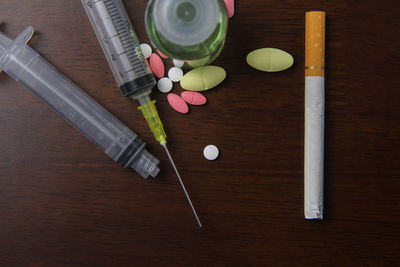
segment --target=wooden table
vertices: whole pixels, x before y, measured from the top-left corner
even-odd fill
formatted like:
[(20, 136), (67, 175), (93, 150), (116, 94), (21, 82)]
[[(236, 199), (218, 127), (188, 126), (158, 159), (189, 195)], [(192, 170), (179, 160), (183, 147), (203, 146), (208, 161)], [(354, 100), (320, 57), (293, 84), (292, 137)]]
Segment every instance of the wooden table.
[[(134, 102), (123, 97), (118, 89), (83, 9), (80, 1), (23, 0), (1, 0), (0, 7), (1, 30), (14, 38), (28, 25), (33, 25), (37, 32), (29, 44), (38, 52), (146, 141), (149, 151), (159, 158), (161, 171), (157, 178), (144, 180), (137, 173), (120, 167), (31, 93), (5, 74), (0, 77), (0, 260), (1, 266), (236, 266), (326, 266), (395, 266), (400, 264), (400, 129), (399, 125), (400, 7), (397, 0), (365, 1), (346, 1), (289, 0), (285, 1), (236, 0), (236, 15), (231, 19), (225, 50), (214, 64), (226, 68), (227, 78), (219, 87), (205, 93), (209, 103), (201, 107), (191, 107), (188, 115), (177, 114), (168, 104), (165, 95), (155, 90), (153, 94), (169, 138), (169, 146), (204, 226), (199, 230), (163, 149), (156, 144)], [(321, 9), (327, 11), (327, 50), (325, 188), (325, 219), (321, 221), (306, 221), (303, 214), (304, 62), (304, 27), (305, 11)], [(275, 47), (290, 52), (295, 58), (294, 67), (279, 73), (265, 73), (257, 71), (246, 64), (245, 57), (250, 51), (265, 47)], [(137, 33), (141, 41), (147, 41), (143, 20), (146, 1), (123, 1)], [(207, 144), (216, 144), (222, 153), (215, 162), (203, 159), (202, 151)], [(183, 90), (176, 84), (173, 92), (179, 93)]]

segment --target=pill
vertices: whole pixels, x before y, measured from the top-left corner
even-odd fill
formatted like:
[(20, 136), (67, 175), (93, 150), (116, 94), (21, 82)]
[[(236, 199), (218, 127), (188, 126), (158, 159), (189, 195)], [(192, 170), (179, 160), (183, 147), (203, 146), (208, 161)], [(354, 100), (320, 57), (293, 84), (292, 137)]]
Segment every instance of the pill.
[(163, 78), (162, 78), (158, 81), (157, 86), (160, 92), (167, 93), (171, 91), (173, 86), (172, 82), (169, 78), (165, 77)]
[(219, 156), (219, 152), (218, 148), (214, 145), (208, 145), (204, 148), (203, 153), (204, 157), (208, 160), (214, 160)]
[(140, 44), (140, 48), (143, 55), (145, 59), (149, 58), (152, 53), (152, 49), (151, 46), (145, 43), (141, 43), (143, 44)]
[(220, 67), (214, 66), (203, 66), (190, 71), (183, 76), (180, 82), (182, 88), (192, 91), (202, 91), (210, 89), (216, 86), (222, 82), (226, 78), (226, 73), (224, 69)]
[(178, 112), (183, 113), (187, 113), (189, 110), (189, 108), (185, 101), (178, 95), (171, 93), (169, 93), (167, 97), (167, 99), (172, 108)]
[(169, 79), (174, 82), (179, 82), (183, 76), (183, 72), (182, 69), (181, 69), (177, 67), (173, 67), (169, 70), (168, 75)]
[(184, 64), (184, 61), (176, 59), (173, 59), (173, 62), (174, 66), (181, 68)]
[(161, 57), (165, 59), (168, 59), (168, 56), (163, 53), (159, 50), (158, 49), (156, 50), (157, 52), (160, 56)]
[(294, 61), (292, 56), (288, 53), (282, 50), (274, 48), (261, 48), (263, 49), (258, 49), (249, 53), (246, 59), (248, 64), (254, 68), (261, 71), (270, 72), (276, 72), (284, 70), (291, 67)]
[(161, 59), (157, 54), (153, 53), (152, 53), (150, 57), (150, 66), (152, 71), (158, 78), (162, 78), (163, 77), (165, 73), (165, 69), (164, 64)]
[(227, 10), (228, 18), (231, 18), (234, 14), (234, 0), (224, 0), (225, 4)]
[(207, 101), (206, 97), (201, 94), (202, 93), (191, 91), (184, 91), (186, 92), (182, 92), (181, 97), (188, 103), (194, 105), (202, 105), (206, 103)]

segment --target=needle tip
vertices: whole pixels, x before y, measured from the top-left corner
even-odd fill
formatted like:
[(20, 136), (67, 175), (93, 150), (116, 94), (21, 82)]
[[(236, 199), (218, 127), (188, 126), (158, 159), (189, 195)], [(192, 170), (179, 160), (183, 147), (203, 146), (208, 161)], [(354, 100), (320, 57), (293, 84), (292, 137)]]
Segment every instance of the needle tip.
[(159, 144), (164, 147), (168, 157), (175, 172), (181, 185), (181, 186), (190, 205), (194, 215), (200, 228), (202, 227), (202, 225), (201, 223), (194, 207), (189, 196), (185, 187), (178, 171), (170, 154), (165, 142)]

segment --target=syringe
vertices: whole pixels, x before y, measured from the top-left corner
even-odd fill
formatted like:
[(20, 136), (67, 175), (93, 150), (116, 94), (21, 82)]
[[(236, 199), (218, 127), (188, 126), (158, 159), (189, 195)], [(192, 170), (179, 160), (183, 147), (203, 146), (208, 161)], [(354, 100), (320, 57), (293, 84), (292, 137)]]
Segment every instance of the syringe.
[(146, 178), (150, 175), (155, 177), (159, 171), (157, 165), (159, 161), (145, 149), (145, 143), (134, 133), (79, 88), (66, 77), (59, 72), (36, 52), (26, 44), (34, 33), (33, 27), (27, 27), (14, 41), (0, 32), (0, 69), (7, 73), (14, 79), (29, 89), (43, 101), (51, 107), (62, 117), (89, 139), (96, 144), (109, 156), (115, 161), (126, 167), (130, 167), (137, 171), (140, 175)]
[(197, 221), (200, 227), (202, 226), (189, 196), (178, 171), (168, 150), (166, 136), (163, 126), (154, 103), (156, 101), (151, 101), (149, 96), (156, 82), (148, 64), (144, 58), (140, 49), (140, 45), (124, 7), (120, 0), (81, 0), (99, 42), (116, 80), (124, 96), (129, 97), (135, 100), (139, 101), (139, 107), (156, 140), (163, 146), (166, 152), (176, 174)]

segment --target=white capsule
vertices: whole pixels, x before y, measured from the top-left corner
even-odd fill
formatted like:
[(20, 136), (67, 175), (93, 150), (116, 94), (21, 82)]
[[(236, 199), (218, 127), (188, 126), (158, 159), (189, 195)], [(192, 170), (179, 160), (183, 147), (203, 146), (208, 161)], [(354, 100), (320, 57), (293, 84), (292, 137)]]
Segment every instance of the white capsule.
[(208, 160), (214, 160), (219, 156), (219, 152), (218, 148), (214, 145), (208, 145), (204, 148), (203, 153), (204, 157)]
[(183, 72), (182, 69), (181, 69), (177, 67), (173, 67), (169, 70), (168, 75), (169, 79), (174, 82), (179, 82), (183, 76)]
[(160, 92), (167, 93), (171, 91), (173, 86), (173, 85), (170, 79), (166, 77), (165, 77), (163, 78), (162, 78), (158, 81), (157, 86)]
[(152, 49), (151, 46), (145, 43), (141, 43), (143, 44), (140, 44), (140, 48), (145, 59), (146, 57), (146, 59), (149, 58), (152, 53)]
[(173, 59), (173, 63), (175, 67), (181, 68), (184, 64), (184, 61), (176, 59)]

